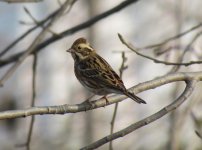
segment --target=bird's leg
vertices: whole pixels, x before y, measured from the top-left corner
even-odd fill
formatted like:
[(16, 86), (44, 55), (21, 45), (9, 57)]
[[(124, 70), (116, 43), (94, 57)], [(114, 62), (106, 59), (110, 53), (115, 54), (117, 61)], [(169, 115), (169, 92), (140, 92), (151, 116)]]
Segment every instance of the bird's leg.
[(109, 104), (109, 102), (106, 96), (108, 95), (105, 95), (101, 98), (104, 98), (106, 100), (106, 104)]
[[(93, 105), (91, 101), (90, 100), (96, 95), (94, 94), (93, 94), (87, 98), (84, 102), (81, 103), (84, 104), (86, 103), (90, 105), (90, 107), (91, 109)], [(85, 111), (87, 111), (86, 109)]]
[(96, 95), (94, 94), (93, 94), (90, 96), (83, 102), (81, 103), (91, 103), (90, 100)]

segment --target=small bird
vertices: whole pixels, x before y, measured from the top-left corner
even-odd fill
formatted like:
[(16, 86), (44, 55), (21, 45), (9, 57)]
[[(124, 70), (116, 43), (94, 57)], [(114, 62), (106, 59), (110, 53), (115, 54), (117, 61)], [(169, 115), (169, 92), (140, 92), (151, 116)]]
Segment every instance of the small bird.
[(72, 44), (71, 48), (66, 51), (70, 52), (74, 60), (74, 68), (75, 74), (77, 78), (83, 86), (87, 88), (88, 90), (97, 95), (103, 95), (106, 100), (107, 100), (106, 95), (112, 93), (121, 94), (125, 95), (138, 103), (142, 103), (146, 104), (146, 102), (129, 91), (126, 88), (123, 83), (123, 82), (117, 74), (107, 62), (99, 55), (96, 52), (90, 45), (85, 38), (79, 38)]

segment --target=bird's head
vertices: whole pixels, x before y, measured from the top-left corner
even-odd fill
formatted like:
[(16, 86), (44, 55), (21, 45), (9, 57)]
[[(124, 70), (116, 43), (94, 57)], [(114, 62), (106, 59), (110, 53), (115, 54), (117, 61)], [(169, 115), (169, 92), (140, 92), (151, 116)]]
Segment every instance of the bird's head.
[(95, 50), (93, 50), (93, 49), (86, 40), (85, 38), (80, 38), (78, 39), (72, 44), (71, 48), (66, 51), (69, 52), (70, 52), (75, 61), (79, 61), (83, 60), (87, 58), (93, 54)]

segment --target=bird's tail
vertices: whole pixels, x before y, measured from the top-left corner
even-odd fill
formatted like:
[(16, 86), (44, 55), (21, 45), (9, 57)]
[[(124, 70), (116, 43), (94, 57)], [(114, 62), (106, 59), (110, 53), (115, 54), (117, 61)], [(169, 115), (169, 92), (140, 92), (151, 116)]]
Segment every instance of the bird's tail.
[(132, 93), (128, 91), (124, 94), (127, 96), (138, 103), (141, 103), (146, 104), (146, 102), (142, 99)]

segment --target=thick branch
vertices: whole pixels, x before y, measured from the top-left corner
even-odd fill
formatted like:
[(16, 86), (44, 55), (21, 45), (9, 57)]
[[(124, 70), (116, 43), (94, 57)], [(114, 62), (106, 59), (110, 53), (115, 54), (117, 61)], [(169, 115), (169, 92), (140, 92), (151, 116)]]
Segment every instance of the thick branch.
[(113, 140), (124, 136), (134, 131), (139, 128), (147, 125), (157, 120), (165, 115), (170, 112), (174, 110), (178, 107), (190, 96), (193, 91), (196, 81), (192, 80), (188, 82), (187, 83), (186, 87), (184, 91), (174, 102), (160, 110), (152, 115), (133, 124), (124, 129), (112, 134), (105, 137), (91, 144), (90, 145), (83, 148), (80, 150), (88, 150), (97, 148)]
[[(108, 98), (108, 102), (106, 105), (106, 100), (104, 99), (93, 101), (89, 104), (90, 103), (85, 103), (73, 105), (66, 105), (68, 104), (57, 106), (52, 106), (36, 107), (32, 107), (27, 109), (21, 110), (15, 110), (5, 111), (0, 113), (0, 120), (5, 119), (15, 118), (31, 116), (31, 115), (35, 115), (54, 114), (58, 114), (75, 113), (83, 111), (90, 110), (102, 107), (119, 102), (127, 98), (126, 96), (122, 95), (115, 95), (113, 96), (109, 96)], [(135, 94), (146, 90), (153, 89), (162, 85), (178, 81), (185, 81), (195, 79), (193, 80), (198, 80), (202, 81), (202, 72), (183, 72), (179, 73), (175, 73), (160, 77), (156, 78), (153, 80), (145, 82), (131, 88), (130, 90), (134, 92)]]

